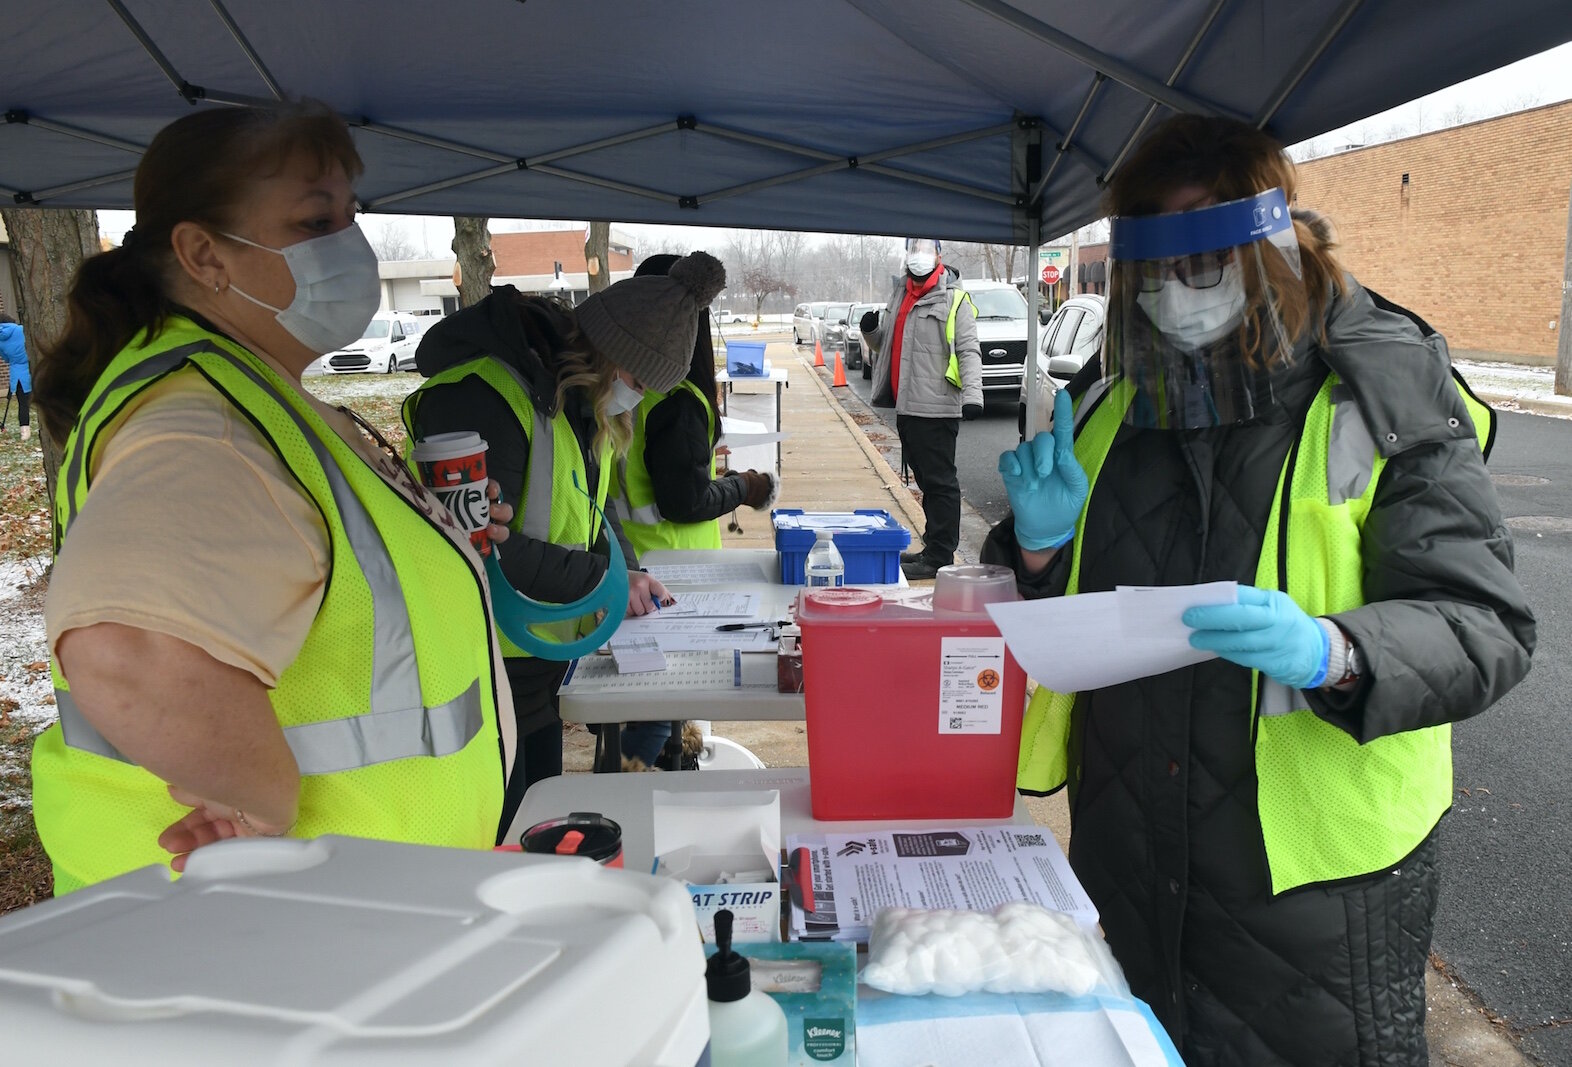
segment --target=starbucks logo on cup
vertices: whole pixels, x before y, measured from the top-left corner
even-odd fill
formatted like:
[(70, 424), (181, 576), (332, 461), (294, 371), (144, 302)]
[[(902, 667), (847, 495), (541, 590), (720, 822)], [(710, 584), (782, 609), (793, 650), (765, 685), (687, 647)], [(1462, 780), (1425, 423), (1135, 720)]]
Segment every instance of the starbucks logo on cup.
[(477, 551), (484, 555), (491, 551), (487, 530), (490, 524), (486, 461), (487, 443), (473, 430), (430, 435), (416, 442), (412, 455), (420, 480), (447, 508), (461, 528), (465, 530)]

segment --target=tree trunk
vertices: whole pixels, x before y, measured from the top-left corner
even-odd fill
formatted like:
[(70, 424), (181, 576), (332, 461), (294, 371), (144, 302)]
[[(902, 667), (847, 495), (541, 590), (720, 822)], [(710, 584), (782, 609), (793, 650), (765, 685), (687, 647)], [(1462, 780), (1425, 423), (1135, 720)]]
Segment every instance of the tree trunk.
[[(11, 208), (0, 208), (0, 216), (8, 233), (18, 300), (16, 317), (24, 328), (30, 364), (35, 378), (41, 361), (41, 352), (63, 333), (67, 319), (66, 295), (82, 260), (100, 251), (96, 212), (86, 209)], [(53, 441), (40, 420), (35, 420), (42, 451), (51, 520), (63, 443)]]
[(588, 279), (588, 292), (593, 293), (603, 290), (610, 284), (609, 251), (610, 222), (590, 222), (588, 230), (588, 235), (585, 244), (585, 256)]
[(453, 216), (455, 234), (451, 247), (457, 259), (459, 300), (460, 307), (471, 306), (489, 295), (496, 264), (492, 249), (487, 217)]

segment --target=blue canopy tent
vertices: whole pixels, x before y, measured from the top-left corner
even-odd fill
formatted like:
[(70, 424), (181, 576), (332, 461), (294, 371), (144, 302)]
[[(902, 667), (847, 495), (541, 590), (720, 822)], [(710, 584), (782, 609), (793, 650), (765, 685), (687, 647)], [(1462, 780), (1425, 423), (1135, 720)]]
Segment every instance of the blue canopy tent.
[(319, 97), (349, 120), (368, 168), (359, 189), (368, 210), (885, 233), (1032, 245), (1096, 218), (1101, 187), (1151, 122), (1174, 110), (1224, 114), (1255, 122), (1290, 144), (1572, 39), (1572, 3), (1550, 0), (1294, 0), (801, 0), (771, 4), (738, 0), (88, 0), (6, 0), (7, 58), (0, 66), (0, 194), (17, 203), (67, 207), (129, 208), (137, 155), (158, 128), (194, 107), (268, 102), (284, 95)]

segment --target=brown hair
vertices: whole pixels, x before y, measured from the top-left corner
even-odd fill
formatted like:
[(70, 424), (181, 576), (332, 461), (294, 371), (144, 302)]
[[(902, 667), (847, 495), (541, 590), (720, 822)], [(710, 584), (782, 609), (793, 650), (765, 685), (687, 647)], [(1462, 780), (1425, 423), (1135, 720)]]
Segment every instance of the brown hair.
[[(1110, 182), (1104, 202), (1109, 215), (1137, 216), (1162, 213), (1164, 197), (1175, 189), (1193, 185), (1207, 190), (1218, 203), (1245, 198), (1278, 187), (1291, 205), (1295, 198), (1296, 175), (1293, 163), (1276, 139), (1255, 127), (1232, 119), (1179, 114), (1154, 128)], [(1299, 246), (1302, 286), (1285, 259), (1271, 254), (1260, 257), (1264, 271), (1241, 270), (1249, 305), (1240, 335), (1246, 357), (1254, 361), (1263, 350), (1261, 308), (1270, 297), (1291, 346), (1312, 326), (1323, 339), (1326, 305), (1335, 293), (1347, 292), (1344, 271), (1332, 251), (1334, 243), (1322, 240), (1322, 230), (1295, 218), (1294, 227)], [(1117, 269), (1112, 279), (1110, 301), (1133, 300), (1136, 286)], [(1288, 352), (1278, 347), (1267, 359), (1285, 358)]]
[(149, 340), (177, 310), (170, 288), (180, 269), (171, 247), (172, 230), (179, 222), (194, 222), (216, 231), (235, 228), (240, 207), (257, 182), (276, 175), (297, 156), (313, 163), (321, 174), (337, 165), (353, 180), (364, 168), (344, 123), (321, 102), (303, 101), (272, 108), (216, 108), (194, 112), (162, 128), (147, 148), (136, 171), (133, 190), (136, 223), (120, 247), (88, 258), (79, 268), (68, 296), (68, 322), (64, 332), (38, 363), (36, 401), (51, 437), (64, 443), (87, 396), (110, 361), (145, 330)]

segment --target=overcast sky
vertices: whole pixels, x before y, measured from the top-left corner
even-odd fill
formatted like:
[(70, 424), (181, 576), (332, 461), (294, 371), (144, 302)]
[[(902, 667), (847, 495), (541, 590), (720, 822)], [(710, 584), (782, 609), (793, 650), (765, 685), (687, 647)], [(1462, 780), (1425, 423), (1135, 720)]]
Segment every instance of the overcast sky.
[[(1572, 42), (1379, 114), (1312, 140), (1306, 146), (1323, 150), (1350, 143), (1369, 143), (1388, 139), (1393, 131), (1415, 132), (1445, 126), (1460, 110), (1469, 121), (1572, 99)], [(397, 226), (433, 256), (448, 256), (453, 227), (448, 216), (362, 215), (362, 225), (371, 235), (388, 226)], [(734, 231), (704, 227), (617, 224), (636, 240), (652, 244), (669, 243), (692, 249), (721, 250)], [(99, 216), (102, 233), (117, 242), (135, 218), (130, 211), (100, 211)], [(489, 225), (494, 233), (568, 225), (563, 223), (492, 218)]]

